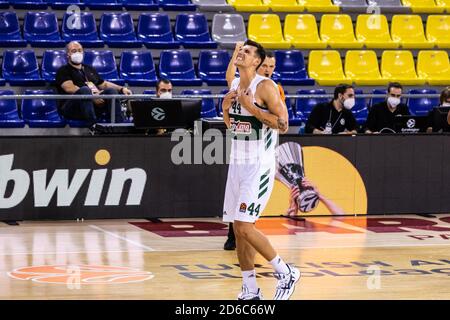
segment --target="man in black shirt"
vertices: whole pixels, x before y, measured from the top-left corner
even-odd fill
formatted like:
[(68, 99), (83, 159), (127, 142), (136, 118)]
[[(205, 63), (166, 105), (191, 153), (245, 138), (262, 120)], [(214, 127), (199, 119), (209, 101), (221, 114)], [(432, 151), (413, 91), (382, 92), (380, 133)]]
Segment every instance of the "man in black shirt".
[(334, 95), (334, 99), (328, 103), (321, 103), (316, 105), (312, 111), (307, 122), (305, 130), (306, 133), (321, 134), (356, 134), (357, 123), (351, 111), (351, 110), (355, 104), (355, 93), (352, 86), (344, 84), (340, 84), (335, 88)]
[(365, 133), (395, 133), (394, 125), (396, 116), (406, 115), (410, 115), (409, 109), (406, 104), (401, 103), (401, 99), (403, 88), (401, 84), (395, 82), (388, 85), (386, 101), (373, 105), (370, 110), (367, 119)]
[[(73, 99), (62, 101), (59, 105), (59, 111), (65, 118), (75, 120), (84, 120), (90, 124), (95, 124), (98, 114), (103, 113), (110, 114), (112, 99), (101, 99), (100, 95), (105, 94), (123, 94), (128, 95), (133, 94), (129, 89), (104, 80), (101, 77), (93, 67), (83, 64), (83, 47), (77, 42), (69, 42), (66, 47), (68, 61), (67, 65), (63, 66), (57, 71), (56, 78), (56, 86), (60, 94), (77, 94), (98, 96), (98, 99), (74, 100)], [(123, 121), (120, 103), (115, 103), (115, 118), (117, 122)]]

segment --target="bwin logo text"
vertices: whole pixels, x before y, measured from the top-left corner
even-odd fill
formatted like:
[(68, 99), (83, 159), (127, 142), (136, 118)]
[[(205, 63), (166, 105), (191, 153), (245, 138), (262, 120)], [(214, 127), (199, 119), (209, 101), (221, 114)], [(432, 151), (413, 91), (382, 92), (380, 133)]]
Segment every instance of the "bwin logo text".
[[(14, 154), (0, 156), (0, 209), (5, 209), (14, 207), (18, 205), (24, 200), (28, 193), (32, 179), (32, 184), (34, 195), (34, 207), (47, 207), (56, 192), (57, 207), (66, 207), (71, 205), (74, 199), (85, 182), (88, 181), (88, 189), (84, 203), (84, 206), (98, 206), (100, 201), (106, 178), (108, 169), (76, 169), (70, 182), (69, 179), (69, 169), (56, 169), (50, 179), (46, 179), (49, 173), (47, 169), (33, 171), (30, 176), (24, 169), (12, 169), (14, 160)], [(140, 205), (144, 190), (146, 185), (147, 175), (143, 169), (139, 168), (133, 168), (127, 169), (121, 168), (112, 170), (110, 183), (108, 189), (104, 206), (118, 206), (120, 201), (124, 186), (127, 180), (131, 181), (129, 192), (126, 202), (126, 206), (131, 206)], [(100, 165), (106, 165), (110, 159), (110, 155), (108, 151), (104, 150), (99, 150), (95, 156), (96, 162)], [(13, 182), (13, 187), (10, 195), (6, 198), (6, 189), (9, 181)], [(90, 181), (88, 178), (90, 173)]]

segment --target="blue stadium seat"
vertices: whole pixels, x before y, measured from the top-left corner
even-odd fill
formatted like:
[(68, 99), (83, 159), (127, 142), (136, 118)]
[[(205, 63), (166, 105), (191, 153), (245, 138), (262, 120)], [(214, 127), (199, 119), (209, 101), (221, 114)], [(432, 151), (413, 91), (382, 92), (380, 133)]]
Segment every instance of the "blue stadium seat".
[(191, 0), (158, 0), (159, 6), (163, 8), (163, 10), (172, 11), (194, 11), (196, 10), (196, 6), (189, 1)]
[[(418, 116), (427, 116), (429, 111), (434, 107), (440, 106), (439, 98), (421, 97), (416, 98), (410, 98), (407, 100), (407, 104), (410, 110), (411, 114)], [(409, 90), (408, 94), (437, 94), (438, 92), (433, 89), (416, 89), (412, 90)]]
[[(65, 122), (60, 116), (57, 109), (57, 104), (56, 100), (52, 99), (22, 99), (22, 115), (25, 122), (31, 128), (60, 128), (65, 126)], [(26, 95), (41, 94), (39, 95), (50, 94), (54, 94), (54, 91), (50, 90), (26, 90), (24, 94)]]
[(24, 24), (24, 39), (29, 42), (32, 46), (37, 47), (63, 47), (65, 43), (60, 36), (57, 18), (55, 14), (51, 12), (29, 12), (25, 15)]
[(315, 83), (314, 79), (309, 78), (307, 74), (306, 68), (303, 55), (299, 50), (288, 50), (290, 51), (275, 50), (276, 67), (273, 74), (273, 78), (275, 82), (280, 82), (284, 85), (314, 85)]
[(115, 83), (119, 85), (124, 85), (125, 81), (123, 79), (119, 79), (115, 58), (112, 52), (108, 50), (104, 50), (100, 51), (93, 50), (91, 51), (85, 51), (84, 56), (84, 64), (90, 65), (94, 67), (103, 79)]
[(0, 12), (0, 47), (24, 47), (28, 44), (22, 38), (18, 18), (15, 12)]
[(122, 3), (126, 10), (140, 10), (144, 11), (157, 10), (159, 9), (159, 7), (155, 0), (122, 0)]
[(226, 72), (230, 59), (230, 54), (225, 50), (220, 50), (216, 51), (201, 51), (199, 55), (198, 69), (200, 78), (209, 85), (227, 85), (226, 78)]
[[(330, 99), (326, 98), (297, 98), (296, 103), (296, 108), (295, 108), (297, 112), (300, 111), (304, 116), (304, 117), (308, 118), (312, 110), (316, 105), (320, 103), (329, 102)], [(308, 95), (313, 95), (326, 94), (326, 91), (323, 89), (313, 89), (311, 90), (299, 90), (298, 89), (297, 94)]]
[(2, 62), (3, 77), (12, 85), (25, 85), (29, 86), (42, 85), (45, 83), (40, 77), (38, 65), (36, 56), (33, 50), (7, 50), (3, 52), (3, 64)]
[(120, 63), (120, 74), (121, 78), (131, 85), (144, 86), (155, 85), (157, 80), (154, 62), (152, 57), (151, 52), (137, 51), (127, 51), (122, 53)]
[(138, 48), (142, 46), (141, 42), (137, 40), (136, 35), (134, 28), (134, 24), (132, 18), (130, 14), (126, 12), (122, 13), (104, 13), (101, 18), (99, 30), (100, 34), (100, 38), (110, 47), (134, 48)]
[[(20, 128), (24, 127), (25, 123), (19, 116), (18, 112), (17, 103), (18, 102), (14, 99), (10, 100), (0, 100), (0, 128)], [(11, 90), (0, 90), (0, 96), (10, 95), (14, 95), (14, 92)]]
[(0, 0), (0, 9), (5, 9), (9, 8), (9, 1), (5, 0)]
[(166, 50), (161, 52), (160, 57), (159, 72), (161, 77), (167, 78), (172, 81), (174, 85), (202, 86), (202, 79), (197, 78), (192, 58), (190, 51), (186, 50)]
[[(217, 112), (215, 104), (213, 98), (202, 98), (201, 118), (206, 118), (217, 117)], [(211, 91), (207, 89), (197, 89), (193, 90), (191, 89), (187, 89), (189, 90), (184, 90), (180, 93), (183, 95), (211, 95)]]
[(366, 121), (368, 114), (368, 109), (366, 101), (366, 98), (358, 97), (358, 95), (362, 95), (363, 93), (364, 92), (360, 89), (356, 89), (355, 92), (356, 98), (355, 105), (352, 109), (352, 112), (358, 124), (364, 124)]
[[(292, 105), (291, 99), (286, 97), (285, 99), (285, 103), (288, 111), (289, 121), (289, 125), (296, 126), (297, 126), (301, 125), (302, 121), (302, 118), (296, 114)], [(288, 95), (288, 91), (284, 91), (285, 95)]]
[(62, 38), (67, 42), (73, 41), (77, 41), (85, 47), (87, 48), (100, 47), (104, 46), (103, 40), (99, 40), (95, 18), (92, 12), (82, 12), (80, 13), (73, 13), (75, 14), (66, 13), (63, 18), (62, 27)]
[(196, 13), (194, 14), (181, 14), (177, 15), (175, 25), (175, 36), (178, 41), (186, 48), (216, 48), (217, 46), (216, 42), (211, 40), (211, 37), (209, 31), (208, 23), (205, 14)]
[(387, 90), (385, 89), (375, 89), (371, 92), (374, 94), (381, 94), (385, 95), (385, 97), (375, 98), (371, 98), (369, 102), (369, 109), (374, 105), (385, 101), (386, 99)]
[(139, 16), (137, 31), (137, 36), (140, 41), (142, 41), (147, 48), (162, 48), (167, 49), (176, 48), (180, 47), (178, 41), (175, 42), (171, 27), (170, 19), (168, 15), (164, 13), (144, 13)]
[(47, 8), (47, 4), (45, 0), (9, 0), (9, 3), (16, 9), (29, 9), (33, 10), (38, 9), (45, 9)]
[(106, 10), (121, 9), (122, 7), (122, 3), (115, 0), (107, 1), (109, 0), (83, 0), (84, 4), (91, 9)]
[(43, 55), (41, 67), (42, 74), (42, 78), (47, 82), (51, 82), (55, 81), (55, 77), (57, 72), (59, 68), (67, 64), (67, 53), (63, 50), (46, 50)]
[(148, 94), (152, 95), (156, 94), (156, 91), (154, 90), (144, 90), (143, 94)]
[(46, 0), (47, 3), (54, 9), (65, 9), (70, 6), (72, 5), (76, 5), (77, 6), (81, 9), (84, 9), (84, 5), (81, 2), (81, 0)]

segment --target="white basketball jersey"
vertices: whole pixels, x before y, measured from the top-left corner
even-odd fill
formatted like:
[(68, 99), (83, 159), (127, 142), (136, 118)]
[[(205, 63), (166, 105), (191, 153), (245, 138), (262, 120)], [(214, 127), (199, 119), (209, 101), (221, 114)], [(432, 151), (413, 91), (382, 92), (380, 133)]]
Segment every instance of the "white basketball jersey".
[[(229, 110), (230, 122), (230, 130), (232, 134), (231, 151), (231, 159), (256, 159), (268, 161), (275, 159), (275, 147), (278, 137), (278, 131), (272, 129), (260, 121), (238, 102), (234, 102)], [(257, 85), (264, 80), (268, 80), (272, 82), (274, 86), (278, 89), (277, 85), (271, 79), (256, 74), (249, 87), (255, 97)], [(232, 83), (230, 90), (237, 90), (240, 82), (240, 78), (235, 78)], [(263, 112), (269, 112), (266, 106), (259, 106)], [(257, 100), (254, 98), (255, 105)]]

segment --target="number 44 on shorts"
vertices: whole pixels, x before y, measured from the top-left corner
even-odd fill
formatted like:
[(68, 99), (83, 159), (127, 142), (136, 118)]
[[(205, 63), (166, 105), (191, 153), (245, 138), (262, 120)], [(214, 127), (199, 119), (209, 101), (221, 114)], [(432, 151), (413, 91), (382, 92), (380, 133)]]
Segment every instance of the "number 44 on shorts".
[(255, 212), (256, 215), (254, 216), (258, 216), (260, 212), (259, 213), (260, 209), (260, 204), (257, 205), (255, 209), (255, 203), (251, 203), (248, 207), (247, 210), (252, 217)]

